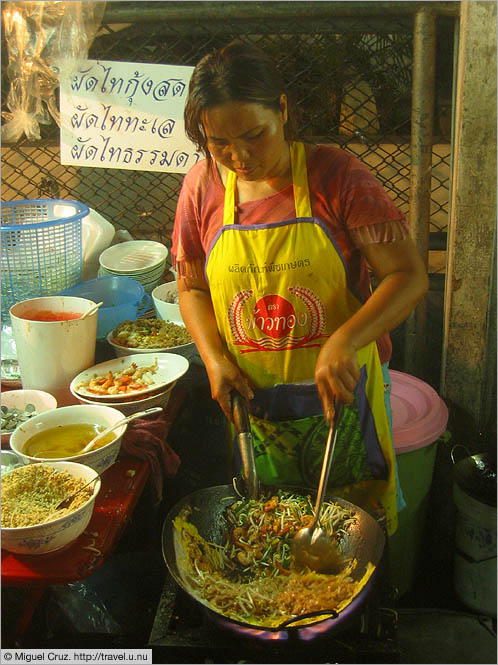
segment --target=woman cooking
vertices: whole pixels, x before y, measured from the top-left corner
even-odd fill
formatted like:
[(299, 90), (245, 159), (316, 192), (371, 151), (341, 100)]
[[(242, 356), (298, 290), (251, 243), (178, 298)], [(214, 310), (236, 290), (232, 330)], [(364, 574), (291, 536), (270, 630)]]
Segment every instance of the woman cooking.
[[(193, 71), (185, 111), (186, 133), (205, 157), (184, 178), (176, 214), (172, 252), (178, 279), (180, 310), (206, 367), (213, 397), (231, 420), (230, 393), (235, 388), (248, 400), (258, 476), (264, 484), (307, 486), (317, 483), (326, 439), (336, 400), (345, 404), (329, 482), (335, 493), (370, 511), (381, 509), (386, 516), (388, 534), (397, 527), (397, 509), (404, 505), (397, 489), (395, 461), (389, 415), (389, 376), (387, 369), (391, 348), (388, 332), (403, 322), (429, 287), (425, 267), (408, 233), (406, 221), (368, 169), (350, 153), (329, 145), (305, 143), (294, 139), (294, 126), (283, 81), (274, 63), (255, 47), (235, 42), (203, 58)], [(379, 283), (371, 292), (368, 265)]]

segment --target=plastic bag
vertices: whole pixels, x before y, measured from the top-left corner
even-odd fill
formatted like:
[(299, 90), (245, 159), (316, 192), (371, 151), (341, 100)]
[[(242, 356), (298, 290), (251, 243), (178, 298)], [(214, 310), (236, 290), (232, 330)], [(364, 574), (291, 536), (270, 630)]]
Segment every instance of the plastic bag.
[(40, 140), (40, 124), (51, 124), (50, 115), (60, 126), (60, 116), (55, 94), (61, 76), (71, 76), (88, 57), (88, 50), (100, 25), (106, 3), (89, 1), (60, 2), (49, 1), (45, 2), (3, 2), (2, 9), (5, 35), (8, 51), (8, 63), (7, 74), (11, 82), (7, 100), (8, 112), (3, 113), (2, 141), (9, 143), (19, 140), (24, 133), (29, 140)]
[(10, 323), (2, 322), (1, 329), (1, 359), (17, 359), (17, 354), (15, 342), (12, 330)]
[(121, 635), (124, 631), (111, 615), (108, 608), (97, 592), (84, 582), (75, 582), (63, 586), (53, 587), (51, 601), (49, 606), (48, 617), (51, 631), (61, 624), (72, 627), (73, 632), (84, 634), (100, 633)]
[(81, 581), (50, 587), (50, 593), (46, 608), (47, 631), (57, 636), (103, 634), (110, 636), (126, 636), (134, 639), (137, 644), (143, 644), (150, 632), (162, 591), (166, 569), (160, 548), (147, 546), (147, 535), (135, 524), (132, 538), (145, 542), (145, 549), (126, 550), (126, 541), (119, 544), (116, 552), (88, 577)]

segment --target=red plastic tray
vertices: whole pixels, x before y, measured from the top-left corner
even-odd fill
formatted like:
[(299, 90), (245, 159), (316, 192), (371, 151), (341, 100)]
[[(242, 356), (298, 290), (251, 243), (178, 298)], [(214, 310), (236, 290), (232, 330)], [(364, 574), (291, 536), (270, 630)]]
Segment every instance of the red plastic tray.
[(103, 474), (101, 490), (96, 500), (95, 509), (91, 520), (85, 532), (73, 543), (53, 553), (41, 555), (23, 555), (11, 553), (1, 549), (1, 575), (2, 585), (24, 586), (64, 584), (87, 577), (101, 565), (113, 548), (127, 524), (149, 476), (149, 466), (147, 461), (126, 455), (121, 455), (111, 467)]

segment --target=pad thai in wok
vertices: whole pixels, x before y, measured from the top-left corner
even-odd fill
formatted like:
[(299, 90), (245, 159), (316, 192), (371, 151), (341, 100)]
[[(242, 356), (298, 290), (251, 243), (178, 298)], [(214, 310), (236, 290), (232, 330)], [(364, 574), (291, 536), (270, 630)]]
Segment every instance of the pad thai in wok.
[[(354, 559), (345, 560), (343, 569), (336, 574), (326, 574), (294, 569), (291, 554), (291, 540), (298, 529), (311, 523), (313, 510), (310, 497), (279, 490), (273, 494), (257, 499), (242, 498), (226, 508), (224, 536), (222, 543), (207, 542), (189, 520), (190, 509), (185, 509), (174, 521), (174, 527), (179, 535), (183, 554), (180, 562), (182, 573), (193, 595), (210, 608), (235, 621), (274, 628), (288, 620), (304, 614), (320, 611), (339, 611), (349, 604), (365, 584), (373, 571), (370, 567), (360, 581), (354, 581), (350, 575), (356, 564)], [(355, 520), (354, 511), (346, 509), (334, 502), (324, 501), (320, 521), (327, 534), (340, 541)]]

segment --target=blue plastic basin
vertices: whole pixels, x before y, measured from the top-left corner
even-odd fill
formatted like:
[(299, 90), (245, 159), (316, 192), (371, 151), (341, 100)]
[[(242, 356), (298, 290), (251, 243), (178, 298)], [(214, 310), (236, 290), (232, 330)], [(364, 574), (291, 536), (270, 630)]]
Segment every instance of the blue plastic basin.
[(97, 338), (102, 339), (120, 323), (126, 320), (134, 321), (150, 307), (151, 301), (150, 297), (138, 281), (124, 276), (115, 275), (96, 278), (76, 285), (64, 291), (59, 295), (75, 296), (90, 299), (97, 303), (102, 301), (103, 305), (98, 309)]

